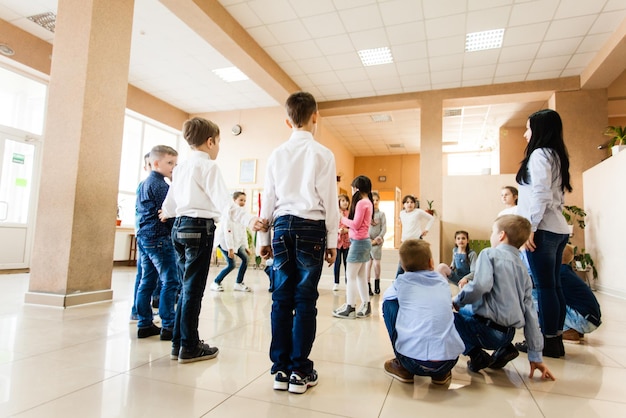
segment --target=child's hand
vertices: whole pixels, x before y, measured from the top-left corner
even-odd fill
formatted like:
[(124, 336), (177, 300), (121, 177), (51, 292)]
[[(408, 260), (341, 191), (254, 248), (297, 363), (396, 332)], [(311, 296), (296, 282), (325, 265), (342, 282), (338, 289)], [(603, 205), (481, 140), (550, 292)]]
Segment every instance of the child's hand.
[(234, 251), (233, 249), (229, 249), (228, 252), (228, 258), (233, 259), (234, 257)]
[(328, 267), (329, 266), (333, 265), (336, 259), (336, 254), (337, 256), (336, 249), (334, 248), (332, 249), (326, 249), (325, 258), (325, 259), (328, 263)]
[(259, 250), (259, 255), (265, 260), (272, 258), (273, 258), (273, 256), (271, 246), (267, 245), (268, 246), (261, 246)]
[(468, 279), (466, 278), (462, 278), (458, 283), (458, 287), (461, 289), (468, 283)]
[(162, 222), (166, 222), (168, 218), (164, 215), (162, 210), (160, 208), (158, 211), (158, 216), (160, 221)]
[(269, 228), (269, 222), (265, 219), (260, 218), (258, 217), (254, 217), (250, 222), (248, 226), (252, 231), (256, 231), (267, 232)]
[(543, 362), (532, 362), (531, 360), (530, 365), (530, 371), (529, 378), (532, 378), (534, 374), (535, 370), (539, 370), (542, 373), (541, 376), (542, 379), (550, 379), (554, 382), (556, 380), (553, 374)]

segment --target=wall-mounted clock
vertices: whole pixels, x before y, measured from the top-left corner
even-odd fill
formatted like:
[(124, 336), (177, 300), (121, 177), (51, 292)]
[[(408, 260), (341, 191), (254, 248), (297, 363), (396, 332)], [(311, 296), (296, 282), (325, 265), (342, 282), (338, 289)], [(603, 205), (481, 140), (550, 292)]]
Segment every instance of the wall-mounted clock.
[(242, 129), (241, 125), (237, 124), (233, 126), (231, 130), (231, 133), (236, 136), (240, 135), (242, 133)]

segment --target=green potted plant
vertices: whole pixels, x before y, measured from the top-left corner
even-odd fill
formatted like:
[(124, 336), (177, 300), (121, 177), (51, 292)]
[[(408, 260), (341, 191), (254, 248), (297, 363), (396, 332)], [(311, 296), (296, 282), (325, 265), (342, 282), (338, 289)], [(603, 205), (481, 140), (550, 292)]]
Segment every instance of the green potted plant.
[[(572, 267), (579, 271), (591, 271), (593, 275), (593, 279), (596, 280), (598, 276), (597, 269), (595, 268), (594, 261), (590, 254), (586, 252), (584, 248), (578, 251), (578, 247), (574, 247), (574, 258)], [(581, 208), (574, 205), (565, 205), (562, 212), (568, 224), (572, 226), (572, 231), (575, 224), (581, 229), (585, 229), (586, 225), (585, 218), (588, 214)]]
[(428, 200), (426, 201), (428, 206), (428, 208), (424, 210), (431, 215), (436, 216), (436, 212), (433, 208), (433, 206), (434, 200)]
[(580, 229), (585, 229), (586, 225), (585, 222), (586, 212), (581, 208), (577, 206), (573, 205), (565, 205), (562, 212), (567, 222), (570, 227), (570, 236), (573, 235), (573, 227), (576, 223)]
[(624, 149), (626, 149), (626, 128), (621, 126), (610, 126), (605, 129), (604, 135), (611, 137), (608, 143), (608, 147), (611, 148), (612, 155), (615, 155)]
[(578, 252), (578, 247), (574, 247), (574, 259), (573, 261), (575, 265), (573, 267), (580, 271), (592, 271), (593, 277), (595, 281), (598, 276), (597, 270), (594, 264), (594, 262), (590, 254), (585, 252), (584, 248)]

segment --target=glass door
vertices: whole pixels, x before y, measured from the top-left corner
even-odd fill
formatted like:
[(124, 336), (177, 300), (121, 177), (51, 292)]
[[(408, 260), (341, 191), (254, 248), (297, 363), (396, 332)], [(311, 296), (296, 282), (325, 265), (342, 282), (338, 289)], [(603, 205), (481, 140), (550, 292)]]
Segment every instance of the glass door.
[(36, 204), (35, 204), (37, 189), (39, 149), (40, 138), (6, 127), (0, 127), (0, 269), (28, 268), (29, 264), (32, 235)]

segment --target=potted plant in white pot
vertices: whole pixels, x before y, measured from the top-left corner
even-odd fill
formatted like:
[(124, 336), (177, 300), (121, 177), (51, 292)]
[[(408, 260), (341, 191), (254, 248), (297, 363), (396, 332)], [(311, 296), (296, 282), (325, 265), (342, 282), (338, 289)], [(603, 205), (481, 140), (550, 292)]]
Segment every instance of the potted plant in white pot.
[(612, 155), (615, 155), (626, 148), (626, 128), (621, 126), (608, 126), (604, 134), (611, 137), (608, 143), (608, 147), (611, 148)]

